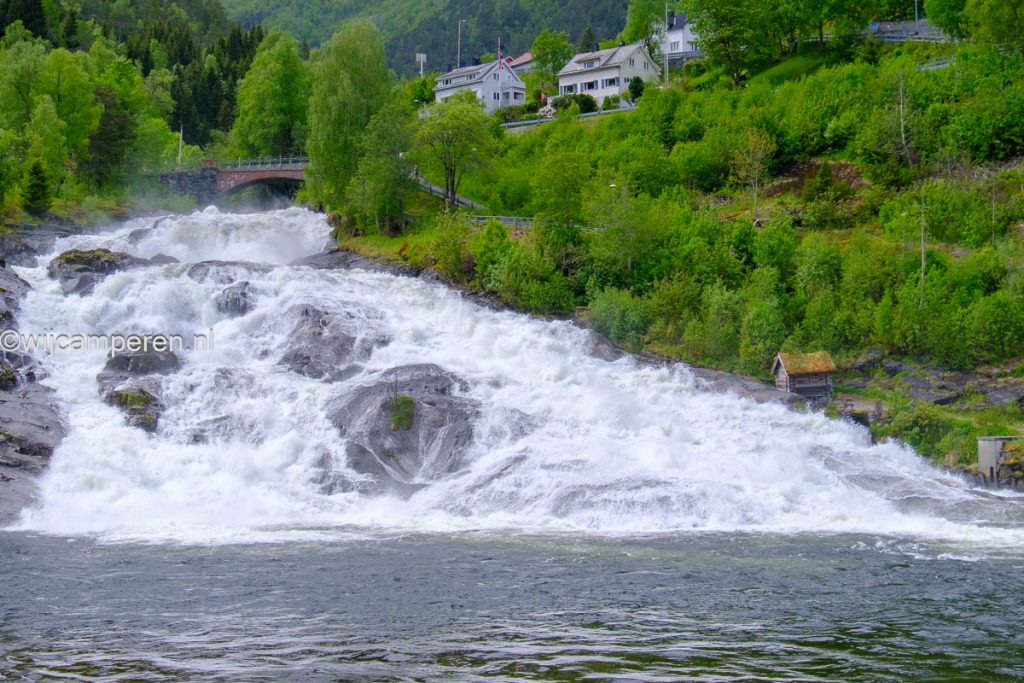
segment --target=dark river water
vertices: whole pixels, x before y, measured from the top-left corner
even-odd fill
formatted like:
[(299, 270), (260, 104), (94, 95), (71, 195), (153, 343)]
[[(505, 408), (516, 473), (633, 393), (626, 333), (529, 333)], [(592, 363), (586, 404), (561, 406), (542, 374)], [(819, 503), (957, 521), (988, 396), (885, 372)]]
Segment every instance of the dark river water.
[(1024, 559), (1014, 556), (965, 557), (941, 546), (857, 536), (708, 534), (610, 539), (459, 534), (376, 537), (317, 544), (262, 544), (207, 546), (100, 544), (89, 540), (0, 532), (0, 577), (3, 587), (0, 629), (0, 676), (10, 680), (435, 680), (828, 680), (1016, 681), (1023, 677)]

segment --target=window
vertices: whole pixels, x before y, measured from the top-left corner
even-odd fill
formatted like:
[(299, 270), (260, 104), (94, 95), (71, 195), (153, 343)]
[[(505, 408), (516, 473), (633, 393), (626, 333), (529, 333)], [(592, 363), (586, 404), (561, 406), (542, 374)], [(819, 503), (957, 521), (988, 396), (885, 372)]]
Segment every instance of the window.
[(451, 84), (451, 79), (444, 79), (443, 84), (443, 85), (447, 86)]
[(673, 52), (678, 52), (680, 49), (680, 41), (672, 41), (670, 44), (670, 51)]
[(584, 64), (584, 68), (588, 69), (592, 68), (597, 65), (597, 60), (587, 60)]
[(562, 94), (572, 94), (576, 93), (576, 87), (575, 83), (570, 85), (562, 86)]
[(497, 80), (499, 79), (499, 75), (496, 71), (493, 75), (493, 80)]
[(643, 64), (643, 69), (644, 71), (648, 71), (649, 69), (649, 63), (646, 61), (644, 61)]
[(604, 88), (613, 88), (618, 86), (619, 82), (618, 76), (617, 77), (609, 78), (604, 80), (602, 86)]
[(581, 87), (581, 90), (585, 92), (589, 91), (593, 91), (598, 89), (598, 80), (584, 82)]
[(514, 92), (514, 99), (517, 100), (521, 100), (525, 97), (523, 93), (516, 92), (515, 94)]
[(499, 93), (496, 92), (492, 94), (492, 96), (494, 101), (499, 101), (500, 97), (499, 98)]
[(635, 60), (632, 58), (630, 58), (629, 61), (629, 66), (634, 67), (635, 65)]

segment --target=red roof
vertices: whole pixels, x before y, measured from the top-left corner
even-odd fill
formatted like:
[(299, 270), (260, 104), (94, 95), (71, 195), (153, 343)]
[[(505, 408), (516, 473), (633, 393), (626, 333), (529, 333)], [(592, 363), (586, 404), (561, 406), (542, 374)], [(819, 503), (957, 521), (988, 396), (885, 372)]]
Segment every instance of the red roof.
[(532, 52), (527, 52), (508, 62), (510, 66), (515, 67), (532, 61)]

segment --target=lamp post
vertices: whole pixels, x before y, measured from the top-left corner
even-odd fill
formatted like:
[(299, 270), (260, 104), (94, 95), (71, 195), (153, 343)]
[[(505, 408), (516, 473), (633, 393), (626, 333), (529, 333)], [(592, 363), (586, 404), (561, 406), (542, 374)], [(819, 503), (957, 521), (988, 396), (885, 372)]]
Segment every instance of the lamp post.
[(464, 20), (460, 19), (458, 23), (457, 55), (457, 60), (456, 69), (461, 68), (461, 33), (462, 25), (467, 22)]

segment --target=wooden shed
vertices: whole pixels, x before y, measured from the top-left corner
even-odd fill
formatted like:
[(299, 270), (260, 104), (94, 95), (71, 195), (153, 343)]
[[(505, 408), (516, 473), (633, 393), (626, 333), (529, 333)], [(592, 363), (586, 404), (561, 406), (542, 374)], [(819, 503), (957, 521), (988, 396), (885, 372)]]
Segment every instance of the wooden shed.
[(832, 400), (832, 374), (836, 369), (836, 365), (828, 352), (802, 353), (788, 353), (780, 352), (773, 363), (772, 370), (777, 388), (783, 391), (794, 393), (812, 400)]

